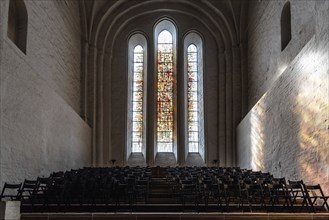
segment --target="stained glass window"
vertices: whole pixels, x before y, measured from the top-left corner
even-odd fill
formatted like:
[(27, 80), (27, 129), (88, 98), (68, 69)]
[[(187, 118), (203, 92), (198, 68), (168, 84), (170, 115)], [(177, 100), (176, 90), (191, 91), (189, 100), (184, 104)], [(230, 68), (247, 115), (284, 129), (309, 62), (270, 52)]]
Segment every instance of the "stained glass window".
[(132, 152), (142, 152), (143, 138), (143, 90), (144, 84), (143, 86), (144, 80), (143, 82), (144, 74), (144, 57), (143, 46), (138, 45), (134, 48), (133, 55), (133, 72), (132, 95), (132, 148)]
[(188, 140), (189, 152), (199, 152), (199, 105), (198, 74), (198, 52), (197, 47), (193, 44), (188, 45), (187, 54), (187, 100), (188, 106), (187, 110), (188, 116)]
[(157, 55), (157, 73), (158, 77), (157, 86), (157, 144), (158, 152), (173, 152), (173, 146), (174, 118), (173, 114), (174, 104), (173, 100), (174, 88), (173, 58), (173, 38), (171, 33), (167, 30), (163, 30), (158, 36)]

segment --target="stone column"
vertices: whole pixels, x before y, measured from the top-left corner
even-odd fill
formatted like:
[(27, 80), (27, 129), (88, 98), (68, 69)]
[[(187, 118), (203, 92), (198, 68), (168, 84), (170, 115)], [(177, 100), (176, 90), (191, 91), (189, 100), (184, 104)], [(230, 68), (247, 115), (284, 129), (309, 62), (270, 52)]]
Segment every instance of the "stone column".
[(247, 56), (248, 58), (247, 51), (247, 43), (241, 43), (240, 45), (241, 51), (240, 49), (241, 59), (241, 101), (241, 118), (243, 118), (248, 111), (248, 63)]
[(231, 165), (234, 166), (236, 165), (236, 128), (241, 118), (241, 64), (240, 49), (237, 45), (232, 48), (232, 57), (233, 55), (232, 64), (232, 95), (233, 110), (232, 119), (232, 156), (231, 154), (232, 161)]
[(184, 51), (184, 53), (182, 53), (178, 54), (177, 59), (177, 69), (176, 73), (181, 73), (176, 75), (177, 83), (177, 118), (177, 148), (178, 146), (177, 153), (177, 164), (182, 166), (185, 165), (187, 152), (185, 148), (187, 143), (185, 142), (186, 138), (186, 129), (187, 129), (185, 125), (186, 121), (186, 117), (185, 113), (186, 109), (185, 100), (186, 88), (185, 83), (186, 72), (184, 67), (185, 61), (185, 55), (184, 57), (185, 49), (183, 40), (179, 40), (179, 46), (178, 51)]
[(89, 45), (87, 41), (83, 40), (82, 41), (81, 46), (82, 44), (81, 63), (81, 80), (80, 101), (81, 99), (80, 108), (80, 115), (88, 124), (88, 119), (87, 114), (88, 116), (87, 105), (87, 95), (88, 97), (87, 89), (87, 85), (88, 79), (87, 81), (88, 73), (88, 55)]
[(148, 105), (147, 112), (147, 128), (148, 126), (146, 138), (147, 136), (147, 147), (146, 164), (150, 166), (153, 166), (155, 161), (155, 146), (156, 124), (156, 95), (155, 93), (157, 85), (156, 79), (157, 79), (156, 75), (157, 73), (155, 65), (156, 61), (156, 50), (154, 44), (154, 42), (151, 37), (149, 44), (149, 51), (153, 51), (155, 52), (149, 54), (148, 67), (147, 91), (147, 101)]
[(233, 151), (232, 146), (232, 129), (233, 131), (232, 122), (233, 110), (232, 103), (233, 99), (232, 94), (232, 52), (231, 50), (227, 50), (225, 51), (226, 65), (226, 79), (225, 77), (226, 87), (225, 89), (226, 93), (226, 115), (225, 113), (226, 119), (226, 159), (225, 166), (232, 166), (232, 155)]
[(94, 46), (89, 46), (88, 59), (88, 75), (87, 80), (88, 80), (87, 84), (88, 104), (88, 108), (87, 110), (88, 114), (87, 116), (89, 124), (92, 128), (92, 165), (96, 167), (96, 122), (95, 118), (96, 116), (95, 112), (96, 108), (96, 101), (95, 97), (96, 93), (96, 66), (97, 52), (97, 48)]
[(103, 94), (103, 148), (103, 164), (104, 166), (108, 166), (112, 164), (111, 159), (111, 105), (111, 74), (110, 76), (111, 67), (110, 63), (112, 58), (112, 54), (105, 52), (103, 62)]
[(96, 77), (97, 81), (96, 89), (97, 93), (96, 98), (96, 112), (95, 110), (96, 116), (96, 125), (94, 131), (95, 133), (96, 131), (96, 166), (103, 166), (103, 73), (104, 57), (103, 50), (98, 50), (97, 59), (97, 73)]
[(226, 107), (225, 109), (226, 101), (226, 74), (225, 69), (226, 71), (225, 60), (225, 54), (221, 51), (218, 55), (218, 60), (219, 80), (218, 84), (219, 86), (219, 90), (218, 88), (219, 96), (218, 94), (219, 99), (218, 104), (219, 104), (218, 109), (219, 109), (218, 124), (218, 156), (217, 158), (219, 166), (225, 166), (226, 162)]

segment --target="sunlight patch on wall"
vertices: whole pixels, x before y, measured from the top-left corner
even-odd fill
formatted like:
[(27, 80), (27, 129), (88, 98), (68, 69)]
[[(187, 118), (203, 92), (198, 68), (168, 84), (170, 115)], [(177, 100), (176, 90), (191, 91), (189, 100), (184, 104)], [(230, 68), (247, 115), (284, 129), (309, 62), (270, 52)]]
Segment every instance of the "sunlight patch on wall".
[(326, 194), (329, 194), (328, 176), (329, 158), (329, 132), (328, 128), (329, 112), (329, 77), (328, 68), (329, 64), (328, 59), (328, 53), (324, 54), (311, 52), (301, 57), (298, 67), (300, 69), (299, 73), (303, 75), (303, 79), (301, 82), (296, 100), (294, 112), (299, 115), (300, 120), (299, 141), (301, 151), (298, 159), (300, 170), (300, 174), (303, 178), (304, 182), (308, 184), (320, 184)]
[(282, 64), (278, 69), (279, 76), (287, 69), (288, 65), (286, 64)]
[(264, 171), (265, 168), (264, 163), (264, 131), (265, 113), (265, 109), (264, 102), (259, 102), (252, 110), (250, 119), (251, 131), (251, 158), (251, 168), (254, 170), (259, 170)]

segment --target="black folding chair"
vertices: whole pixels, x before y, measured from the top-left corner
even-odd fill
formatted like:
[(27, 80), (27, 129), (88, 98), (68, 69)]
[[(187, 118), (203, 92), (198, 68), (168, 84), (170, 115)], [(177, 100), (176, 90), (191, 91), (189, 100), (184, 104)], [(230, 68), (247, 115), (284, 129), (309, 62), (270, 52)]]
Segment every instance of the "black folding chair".
[(300, 206), (299, 212), (300, 211), (302, 211), (305, 204), (308, 209), (308, 201), (306, 200), (306, 196), (304, 188), (304, 184), (302, 180), (300, 181), (290, 181), (290, 180), (288, 181), (289, 185), (288, 184), (287, 187), (291, 203), (292, 211), (297, 210), (293, 208)]
[(259, 205), (260, 208), (265, 207), (266, 207), (264, 193), (261, 185), (257, 183), (253, 183), (255, 184), (250, 184), (246, 185), (247, 194), (249, 206), (250, 211), (253, 212), (254, 209)]
[(35, 203), (36, 198), (35, 197), (37, 194), (38, 181), (36, 180), (29, 180), (25, 179), (23, 184), (20, 190), (21, 199), (22, 203), (22, 205), (25, 204), (29, 204), (34, 205)]
[(137, 200), (140, 198), (142, 198), (144, 201), (146, 205), (148, 197), (149, 191), (149, 180), (147, 179), (138, 179), (140, 180), (136, 180), (134, 187), (134, 191), (132, 192), (134, 193), (133, 197)]
[[(304, 185), (305, 189), (305, 202), (308, 202), (314, 212), (316, 212), (317, 207), (318, 209), (317, 203), (321, 204), (319, 210), (325, 210), (329, 211), (328, 201), (329, 197), (329, 196), (325, 196), (319, 183), (316, 185)], [(322, 200), (322, 205), (320, 201), (320, 200)]]
[(194, 211), (198, 211), (198, 204), (199, 206), (198, 196), (196, 188), (196, 186), (194, 183), (190, 183), (182, 181), (184, 182), (182, 184), (181, 182), (180, 190), (182, 205), (183, 211), (190, 211), (191, 207)]
[(16, 184), (10, 184), (5, 182), (5, 183), (0, 196), (0, 200), (4, 200), (8, 199), (12, 201), (19, 200), (21, 199), (21, 193), (20, 188), (21, 190), (22, 183)]
[[(243, 206), (243, 200), (244, 200), (243, 196), (245, 196), (245, 191), (243, 194), (242, 191), (241, 186), (239, 182), (231, 182), (224, 184), (225, 195), (226, 209), (226, 210), (230, 212), (232, 207), (233, 209), (235, 205), (239, 206), (236, 208), (241, 209)], [(232, 205), (234, 206), (231, 206)]]
[(31, 195), (35, 194), (38, 186), (38, 181), (36, 180), (29, 180), (25, 179), (23, 184), (20, 190), (21, 195), (22, 199), (30, 199)]
[(289, 209), (291, 206), (291, 199), (288, 191), (286, 182), (285, 178), (273, 178), (270, 183), (266, 183), (268, 192), (269, 202), (271, 206), (271, 211), (276, 211), (274, 210), (283, 211)]

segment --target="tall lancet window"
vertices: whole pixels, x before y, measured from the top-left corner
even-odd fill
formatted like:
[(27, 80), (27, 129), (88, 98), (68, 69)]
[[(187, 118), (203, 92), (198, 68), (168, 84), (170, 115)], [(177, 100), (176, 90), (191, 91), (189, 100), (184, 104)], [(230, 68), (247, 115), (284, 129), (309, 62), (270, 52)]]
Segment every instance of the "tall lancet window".
[(189, 44), (187, 51), (187, 73), (188, 77), (187, 84), (187, 99), (188, 109), (187, 107), (188, 115), (188, 138), (189, 152), (199, 152), (198, 146), (199, 142), (199, 128), (198, 124), (199, 118), (198, 110), (199, 112), (198, 85), (198, 52), (197, 47), (193, 44)]
[(143, 88), (144, 80), (143, 82), (144, 63), (144, 59), (143, 48), (141, 45), (137, 45), (134, 49), (134, 55), (133, 59), (134, 67), (132, 87), (132, 124), (133, 129), (132, 130), (132, 152), (142, 152), (143, 138)]
[(146, 92), (146, 63), (147, 45), (146, 38), (141, 34), (134, 34), (129, 41), (128, 54), (129, 58), (128, 69), (128, 84), (129, 82), (128, 91), (128, 129), (127, 158), (132, 153), (141, 153), (146, 154), (146, 133), (145, 135), (146, 127)]
[(158, 74), (157, 107), (157, 142), (158, 152), (173, 152), (173, 144), (174, 122), (174, 105), (173, 101), (174, 83), (173, 60), (173, 38), (170, 32), (164, 29), (158, 36), (158, 65), (157, 70)]
[(175, 108), (176, 104), (175, 93), (175, 86), (176, 76), (175, 69), (176, 33), (175, 25), (168, 20), (163, 20), (156, 25), (155, 30), (157, 62), (156, 68), (157, 72), (157, 105), (156, 140), (156, 152), (177, 152), (175, 141), (175, 133), (176, 128), (175, 121)]
[(184, 40), (185, 58), (185, 69), (186, 95), (187, 135), (186, 139), (187, 147), (187, 152), (195, 153), (198, 152), (204, 158), (204, 138), (203, 95), (203, 68), (202, 45), (202, 39), (197, 33), (191, 33), (186, 36)]

